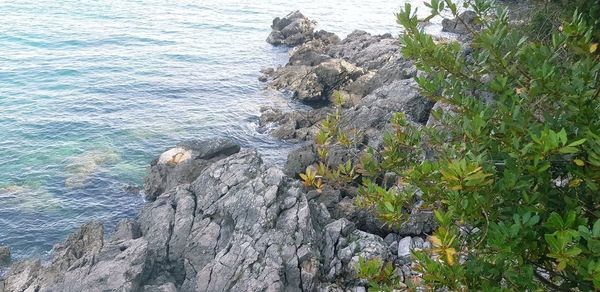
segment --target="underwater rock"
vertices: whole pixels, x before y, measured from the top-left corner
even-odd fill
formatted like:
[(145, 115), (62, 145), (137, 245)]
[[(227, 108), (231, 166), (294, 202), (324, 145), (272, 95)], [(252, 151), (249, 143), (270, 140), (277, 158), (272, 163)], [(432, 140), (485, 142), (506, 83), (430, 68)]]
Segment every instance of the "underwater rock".
[(11, 254), (11, 250), (9, 246), (0, 245), (0, 266), (9, 264), (10, 263), (12, 258)]
[(117, 152), (113, 150), (94, 150), (90, 151), (87, 151), (73, 158), (70, 164), (65, 168), (68, 175), (65, 181), (65, 186), (69, 188), (74, 188), (82, 186), (91, 175), (101, 170), (102, 166), (118, 162), (121, 158)]

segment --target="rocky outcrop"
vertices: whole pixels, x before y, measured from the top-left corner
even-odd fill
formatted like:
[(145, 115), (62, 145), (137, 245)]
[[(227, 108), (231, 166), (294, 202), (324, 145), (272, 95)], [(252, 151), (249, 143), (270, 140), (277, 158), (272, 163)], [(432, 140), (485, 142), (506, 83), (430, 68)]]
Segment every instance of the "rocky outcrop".
[(363, 68), (357, 67), (350, 63), (342, 59), (333, 59), (329, 58), (314, 66), (300, 65), (292, 65), (281, 68), (273, 73), (272, 80), (270, 85), (278, 89), (285, 89), (293, 92), (293, 97), (306, 103), (312, 104), (320, 102), (327, 102), (334, 91), (354, 81), (367, 72)]
[(179, 144), (163, 153), (160, 157), (151, 163), (150, 170), (145, 179), (145, 191), (146, 199), (151, 201), (166, 190), (178, 185), (186, 183), (191, 183), (200, 172), (213, 161), (217, 160), (222, 157), (238, 152), (240, 150), (240, 146), (230, 140), (222, 139), (215, 139), (201, 142), (195, 141), (187, 141)]
[(356, 31), (350, 34), (342, 42), (334, 34), (323, 31), (319, 31), (313, 35), (310, 41), (303, 43), (291, 52), (291, 56), (287, 65), (276, 69), (264, 70), (263, 75), (260, 79), (264, 81), (270, 80), (268, 83), (271, 87), (292, 92), (295, 99), (310, 104), (328, 102), (335, 91), (341, 91), (347, 94), (350, 99), (357, 100), (365, 96), (378, 87), (398, 79), (406, 79), (416, 74), (410, 62), (404, 60), (400, 55), (398, 41), (389, 34), (375, 36), (363, 31)]
[(298, 11), (295, 11), (282, 18), (278, 17), (274, 19), (271, 27), (272, 31), (266, 41), (271, 44), (276, 45), (282, 45), (295, 46), (303, 43), (311, 39), (312, 40), (315, 23), (311, 21)]
[[(47, 264), (32, 260), (16, 263), (4, 280), (5, 291), (273, 291), (314, 291), (328, 288), (335, 282), (336, 287), (352, 287), (363, 284), (353, 276), (355, 264), (359, 257), (392, 256), (382, 238), (355, 228), (353, 223), (344, 218), (334, 221), (320, 197), (308, 195), (298, 181), (289, 178), (279, 169), (265, 166), (256, 151), (247, 149), (227, 155), (220, 150), (201, 155), (201, 149), (221, 149), (230, 143), (221, 139), (202, 142), (196, 141), (179, 144), (185, 151), (193, 150), (188, 159), (214, 157), (190, 182), (169, 187), (148, 202), (137, 219), (122, 221), (108, 239), (104, 239), (103, 225), (95, 221), (86, 224), (53, 249), (53, 260)], [(169, 167), (154, 179), (159, 183), (180, 170)], [(162, 154), (157, 163), (174, 153), (171, 149)]]

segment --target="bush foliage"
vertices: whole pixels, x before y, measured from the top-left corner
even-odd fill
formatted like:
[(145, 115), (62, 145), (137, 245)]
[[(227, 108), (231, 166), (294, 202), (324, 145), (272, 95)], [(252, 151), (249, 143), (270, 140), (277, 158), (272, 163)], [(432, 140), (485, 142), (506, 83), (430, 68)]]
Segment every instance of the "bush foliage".
[[(425, 203), (422, 208), (434, 209), (439, 228), (430, 238), (433, 249), (413, 253), (417, 267), (423, 274), (423, 285), (430, 288), (446, 288), (454, 291), (477, 290), (600, 290), (600, 77), (599, 47), (594, 41), (594, 25), (578, 12), (552, 33), (548, 41), (529, 40), (522, 30), (511, 29), (507, 10), (496, 10), (489, 0), (467, 1), (466, 8), (475, 11), (481, 30), (471, 31), (472, 41), (465, 45), (458, 42), (438, 42), (420, 29), (420, 21), (409, 3), (396, 17), (406, 32), (400, 37), (405, 57), (413, 59), (421, 74), (416, 78), (423, 95), (443, 105), (431, 114), (438, 121), (429, 127), (419, 127), (407, 122), (401, 113), (393, 118), (395, 130), (385, 136), (385, 148), (380, 153), (368, 152), (361, 159), (362, 189), (360, 198), (363, 203), (375, 206), (383, 220), (390, 224), (398, 224), (407, 218), (405, 212), (417, 193)], [(460, 16), (459, 8), (450, 0), (430, 0), (431, 17), (444, 13)], [(388, 267), (363, 263), (361, 274), (364, 278), (381, 278), (363, 275), (370, 270), (389, 275)], [(389, 189), (383, 182), (384, 175), (390, 172), (398, 174), (398, 186)]]

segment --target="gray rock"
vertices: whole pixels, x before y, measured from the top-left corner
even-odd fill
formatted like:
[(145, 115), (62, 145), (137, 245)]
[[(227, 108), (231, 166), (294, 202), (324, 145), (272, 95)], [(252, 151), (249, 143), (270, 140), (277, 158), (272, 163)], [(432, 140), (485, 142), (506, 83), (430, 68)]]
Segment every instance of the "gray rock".
[[(37, 279), (39, 272), (41, 268), (41, 264), (39, 260), (32, 260), (26, 261), (18, 262), (12, 265), (10, 272), (4, 280), (4, 291), (26, 291)], [(34, 289), (30, 289), (30, 291), (35, 291)]]
[(412, 237), (408, 236), (401, 239), (398, 244), (398, 254), (397, 252), (398, 257), (404, 258), (409, 257), (413, 248), (413, 242)]
[(478, 25), (476, 24), (477, 14), (473, 11), (468, 10), (463, 12), (455, 19), (448, 19), (446, 18), (442, 20), (442, 31), (454, 33), (459, 34), (465, 34), (470, 33), (471, 30), (478, 30)]
[[(372, 109), (377, 108), (384, 111), (388, 117), (395, 112), (405, 112), (414, 122), (426, 124), (431, 108), (435, 104), (419, 94), (419, 87), (413, 79), (407, 79), (405, 80), (397, 80), (388, 85), (379, 88), (369, 95), (362, 99), (357, 107), (364, 107)], [(359, 121), (354, 124), (358, 126)]]
[(367, 260), (377, 258), (384, 260), (388, 260), (390, 256), (387, 246), (381, 237), (355, 229), (354, 225), (346, 219), (343, 218), (332, 222), (325, 227), (324, 240), (322, 250), (323, 261), (322, 263), (323, 275), (327, 281), (334, 281), (340, 283), (351, 283), (355, 280), (356, 266), (360, 258)]
[(356, 30), (350, 34), (338, 44), (331, 47), (328, 53), (335, 58), (342, 58), (360, 67), (370, 70), (379, 69), (393, 57), (399, 50), (399, 43), (398, 39), (392, 37), (391, 34), (379, 35), (372, 35), (364, 31)]
[(266, 41), (271, 44), (276, 45), (280, 45), (297, 46), (313, 38), (313, 35), (315, 23), (311, 21), (298, 11), (295, 11), (282, 18), (278, 17), (274, 19), (271, 27), (272, 31)]
[(315, 33), (312, 40), (306, 42), (292, 51), (288, 64), (295, 65), (315, 66), (325, 61), (332, 59), (332, 57), (327, 54), (327, 50), (333, 45), (337, 44), (341, 41), (338, 36), (332, 33), (321, 30)]
[(141, 232), (137, 221), (130, 219), (124, 219), (119, 222), (115, 230), (109, 239), (112, 241), (122, 241), (134, 239), (141, 237)]
[(0, 246), (0, 266), (9, 264), (11, 261), (11, 250), (9, 246)]
[(102, 224), (96, 221), (92, 221), (85, 224), (76, 231), (68, 236), (66, 240), (62, 243), (57, 244), (53, 247), (52, 254), (53, 254), (52, 265), (57, 267), (60, 270), (68, 269), (69, 267), (79, 265), (88, 260), (95, 255), (99, 253), (104, 243), (104, 229)]
[(96, 222), (89, 222), (72, 234), (61, 244), (56, 245), (53, 251), (53, 261), (47, 266), (42, 266), (38, 260), (19, 262), (14, 265), (5, 279), (5, 290), (10, 291), (108, 291), (137, 291), (140, 287), (140, 283), (143, 278), (147, 261), (147, 242), (141, 238), (133, 240), (103, 243), (103, 226)]
[(270, 107), (266, 107), (261, 109), (261, 115), (259, 119), (259, 130), (262, 132), (267, 132), (277, 138), (285, 140), (291, 139), (304, 140), (313, 140), (314, 135), (318, 132), (318, 128), (321, 122), (331, 110), (327, 108), (324, 108), (307, 111), (302, 111), (298, 110), (294, 111), (283, 111), (283, 110)]
[(166, 284), (158, 285), (148, 285), (144, 286), (143, 292), (177, 292), (177, 288), (176, 288), (175, 284), (171, 283), (164, 283)]
[(327, 102), (333, 92), (354, 81), (367, 72), (367, 71), (344, 60), (340, 59), (330, 59), (315, 66), (297, 65), (288, 65), (279, 69), (274, 72), (270, 85), (277, 89), (285, 89), (292, 92), (294, 98), (306, 103)]
[(425, 241), (420, 237), (413, 237), (413, 249), (416, 250), (422, 250), (424, 247)]
[(147, 200), (151, 201), (164, 192), (180, 184), (191, 183), (198, 176), (201, 171), (209, 165), (211, 161), (236, 153), (240, 150), (240, 146), (236, 143), (228, 139), (217, 138), (208, 140), (192, 140), (183, 142), (168, 150), (161, 154), (160, 158), (153, 162), (145, 179), (144, 189)]
[(332, 166), (330, 167), (336, 168), (341, 165), (344, 165), (347, 161), (351, 161), (352, 165), (356, 165), (356, 163), (360, 157), (358, 149), (352, 147), (348, 147), (339, 145), (333, 145), (328, 148), (327, 165)]
[(397, 234), (393, 233), (389, 233), (388, 235), (384, 237), (384, 242), (385, 240), (386, 244), (390, 245), (394, 242), (396, 242), (400, 239), (402, 239)]
[(305, 172), (306, 168), (307, 167), (317, 161), (318, 158), (316, 152), (312, 143), (310, 144), (306, 144), (289, 152), (284, 168), (284, 173), (291, 177), (296, 177), (298, 173)]

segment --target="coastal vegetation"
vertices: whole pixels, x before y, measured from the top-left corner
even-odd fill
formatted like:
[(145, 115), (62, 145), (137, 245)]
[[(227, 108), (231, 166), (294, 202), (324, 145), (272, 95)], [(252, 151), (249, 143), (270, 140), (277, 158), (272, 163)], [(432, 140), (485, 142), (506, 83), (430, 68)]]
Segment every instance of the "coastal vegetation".
[[(600, 289), (600, 73), (597, 21), (590, 15), (597, 15), (598, 9), (585, 0), (567, 19), (557, 12), (549, 22), (559, 21), (560, 25), (540, 24), (538, 12), (526, 23), (530, 29), (518, 29), (506, 9), (498, 9), (488, 0), (467, 1), (465, 7), (476, 15), (471, 24), (462, 18), (461, 9), (451, 0), (431, 0), (427, 5), (431, 10), (430, 16), (420, 20), (409, 3), (396, 15), (405, 32), (400, 38), (403, 55), (413, 60), (420, 73), (415, 77), (422, 94), (439, 104), (430, 112), (435, 122), (425, 127), (409, 122), (404, 114), (398, 113), (392, 118), (393, 130), (385, 135), (383, 150), (367, 150), (355, 167), (348, 163), (337, 166), (326, 165), (328, 149), (333, 144), (348, 145), (352, 143), (344, 132), (339, 131), (339, 110), (327, 116), (315, 140), (320, 162), (301, 175), (305, 185), (321, 190), (328, 184), (361, 184), (357, 201), (361, 206), (374, 208), (383, 222), (396, 226), (406, 220), (415, 195), (425, 202), (420, 208), (433, 210), (439, 227), (429, 238), (432, 248), (413, 252), (415, 269), (422, 273), (422, 277), (411, 285), (434, 289), (445, 288), (454, 291), (481, 290), (575, 290), (584, 291)], [(357, 270), (359, 277), (369, 280), (371, 287), (377, 290), (389, 290), (401, 287), (391, 265), (379, 259), (360, 260)], [(420, 24), (436, 16), (451, 13), (469, 31), (463, 41), (439, 41), (420, 30)], [(398, 181), (390, 187), (386, 179), (391, 173)]]

